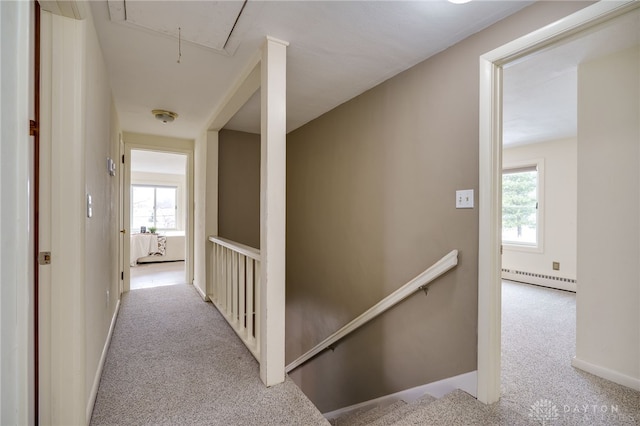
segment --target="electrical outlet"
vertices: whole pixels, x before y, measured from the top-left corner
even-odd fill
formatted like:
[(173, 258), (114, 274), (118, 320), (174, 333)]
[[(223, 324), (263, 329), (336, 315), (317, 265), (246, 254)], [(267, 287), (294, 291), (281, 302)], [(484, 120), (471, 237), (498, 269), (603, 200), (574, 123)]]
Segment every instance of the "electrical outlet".
[(558, 262), (552, 262), (552, 266), (553, 270), (560, 270), (560, 263)]

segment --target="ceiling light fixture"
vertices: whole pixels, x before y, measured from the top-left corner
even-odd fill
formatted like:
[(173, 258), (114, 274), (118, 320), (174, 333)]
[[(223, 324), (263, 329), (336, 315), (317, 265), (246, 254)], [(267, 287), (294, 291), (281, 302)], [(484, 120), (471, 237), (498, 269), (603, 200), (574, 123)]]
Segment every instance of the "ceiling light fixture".
[(469, 2), (472, 0), (447, 0), (451, 3), (456, 4), (464, 4)]
[(160, 121), (164, 124), (172, 122), (179, 116), (175, 113), (170, 111), (159, 109), (154, 109), (153, 111), (152, 109), (152, 114)]

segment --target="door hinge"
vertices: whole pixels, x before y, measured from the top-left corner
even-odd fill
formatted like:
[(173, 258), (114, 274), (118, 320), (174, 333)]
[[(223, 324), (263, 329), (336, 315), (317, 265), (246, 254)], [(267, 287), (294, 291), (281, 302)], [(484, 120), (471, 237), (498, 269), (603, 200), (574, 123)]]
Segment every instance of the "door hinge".
[(124, 273), (125, 272), (121, 271), (121, 280), (124, 280)]
[(51, 264), (51, 252), (39, 252), (38, 257), (38, 264), (41, 265), (47, 265)]
[(38, 129), (37, 124), (35, 120), (29, 120), (29, 132), (30, 136), (34, 136), (38, 133)]
[(125, 162), (125, 156), (123, 153), (122, 158), (122, 164), (126, 163)]

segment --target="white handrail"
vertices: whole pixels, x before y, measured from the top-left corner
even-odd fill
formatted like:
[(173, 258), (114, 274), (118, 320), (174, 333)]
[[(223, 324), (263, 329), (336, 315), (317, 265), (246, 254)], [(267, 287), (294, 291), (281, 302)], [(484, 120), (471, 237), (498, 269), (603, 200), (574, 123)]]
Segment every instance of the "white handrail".
[(210, 236), (209, 241), (216, 243), (255, 260), (260, 260), (260, 250), (254, 248), (249, 246), (226, 239), (221, 237), (215, 236)]
[(212, 243), (211, 258), (211, 284), (208, 288), (208, 294), (209, 298), (250, 351), (259, 362), (261, 358), (260, 349), (260, 274), (261, 254), (259, 250), (249, 246), (216, 236), (210, 236), (208, 240)]
[(419, 290), (424, 288), (435, 279), (457, 265), (458, 261), (458, 250), (453, 250), (429, 268), (404, 285), (334, 333), (322, 341), (310, 350), (286, 366), (286, 373), (290, 372), (360, 327), (381, 314)]

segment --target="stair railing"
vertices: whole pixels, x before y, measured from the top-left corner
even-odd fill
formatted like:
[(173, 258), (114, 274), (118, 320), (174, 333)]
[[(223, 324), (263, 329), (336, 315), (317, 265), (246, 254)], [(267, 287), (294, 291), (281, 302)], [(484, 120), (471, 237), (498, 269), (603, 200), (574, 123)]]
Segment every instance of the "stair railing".
[(209, 241), (213, 244), (210, 262), (211, 261), (213, 281), (211, 289), (212, 293), (208, 295), (212, 302), (231, 326), (256, 359), (260, 362), (260, 318), (259, 313), (260, 299), (260, 250), (216, 236), (210, 236)]
[(458, 261), (458, 250), (453, 250), (433, 265), (410, 281), (341, 328), (328, 337), (323, 340), (311, 349), (286, 366), (286, 372), (288, 373), (300, 366), (325, 350), (332, 347), (339, 341), (357, 329), (386, 311), (419, 290), (427, 291), (429, 285), (432, 281), (457, 265)]

